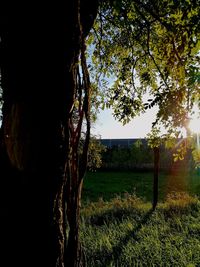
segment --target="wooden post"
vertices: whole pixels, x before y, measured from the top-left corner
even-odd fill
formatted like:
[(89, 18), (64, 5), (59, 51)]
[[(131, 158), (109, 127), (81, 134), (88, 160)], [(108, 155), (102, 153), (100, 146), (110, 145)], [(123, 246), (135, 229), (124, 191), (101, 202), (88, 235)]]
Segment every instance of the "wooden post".
[(159, 168), (159, 164), (160, 152), (159, 147), (154, 147), (154, 172), (153, 189), (153, 199), (152, 203), (153, 207), (153, 211), (156, 208), (158, 200), (158, 180)]

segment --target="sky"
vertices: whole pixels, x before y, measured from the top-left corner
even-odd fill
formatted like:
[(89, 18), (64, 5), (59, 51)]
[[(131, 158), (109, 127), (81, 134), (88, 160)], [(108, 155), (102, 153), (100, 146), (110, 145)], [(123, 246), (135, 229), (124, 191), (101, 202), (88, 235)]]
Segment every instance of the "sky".
[(155, 108), (149, 110), (144, 114), (135, 118), (128, 124), (124, 126), (123, 125), (123, 124), (114, 119), (111, 109), (107, 109), (102, 111), (98, 114), (98, 118), (92, 130), (92, 133), (99, 136), (103, 139), (128, 138), (145, 138), (146, 136), (151, 130), (152, 123), (155, 119), (156, 110)]
[[(147, 135), (151, 130), (152, 124), (155, 120), (156, 114), (158, 107), (151, 108), (153, 109), (148, 109), (145, 113), (140, 116), (136, 117), (128, 124), (124, 126), (113, 117), (111, 109), (106, 109), (99, 112), (97, 121), (92, 129), (92, 133), (98, 136), (102, 139), (106, 139), (129, 138), (143, 138), (147, 137)], [(191, 118), (190, 125), (191, 131), (195, 133), (200, 132), (200, 111), (197, 105), (194, 105), (193, 111), (194, 113)], [(163, 134), (165, 131), (163, 127), (161, 130)], [(183, 128), (182, 134), (185, 136), (185, 132)]]

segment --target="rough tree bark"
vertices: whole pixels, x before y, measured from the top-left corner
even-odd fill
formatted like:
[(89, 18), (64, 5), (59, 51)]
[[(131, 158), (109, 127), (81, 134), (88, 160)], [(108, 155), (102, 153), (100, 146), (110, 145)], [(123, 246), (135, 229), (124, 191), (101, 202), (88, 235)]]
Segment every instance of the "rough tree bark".
[[(73, 106), (75, 88), (73, 75), (78, 62), (81, 46), (81, 39), (77, 21), (79, 17), (84, 37), (86, 37), (92, 25), (96, 15), (99, 1), (92, 1), (89, 6), (87, 1), (70, 0), (64, 6), (49, 2), (47, 7), (36, 3), (27, 6), (18, 2), (13, 7), (6, 6), (1, 19), (1, 65), (3, 96), (4, 103), (3, 108), (3, 114), (2, 135), (0, 157), (1, 185), (1, 239), (3, 251), (1, 259), (5, 266), (12, 266), (11, 260), (14, 260), (16, 266), (64, 266), (64, 258), (68, 258), (68, 254), (64, 255), (66, 250), (64, 201), (63, 192), (66, 178), (63, 174), (65, 167), (65, 143), (70, 144), (68, 135), (63, 136), (63, 128), (69, 120), (69, 115)], [(69, 266), (75, 266), (71, 262)]]

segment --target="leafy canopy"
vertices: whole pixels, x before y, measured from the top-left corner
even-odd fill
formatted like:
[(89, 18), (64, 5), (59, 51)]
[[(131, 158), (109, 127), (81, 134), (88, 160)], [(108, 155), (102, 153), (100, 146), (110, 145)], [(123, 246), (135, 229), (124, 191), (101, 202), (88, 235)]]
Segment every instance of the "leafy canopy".
[[(114, 111), (114, 116), (119, 120), (125, 124), (133, 117), (156, 105), (159, 107), (156, 120), (153, 126), (160, 123), (164, 124), (171, 134), (179, 127), (187, 127), (188, 115), (191, 110), (193, 105), (200, 100), (200, 90), (199, 86), (200, 80), (199, 64), (200, 60), (199, 48), (200, 24), (199, 18), (200, 10), (200, 0), (166, 0), (162, 1), (156, 0), (148, 0), (144, 1), (136, 0), (131, 1), (125, 0), (119, 0), (117, 1), (104, 1), (101, 6), (96, 23), (90, 36), (88, 43), (93, 49), (91, 72), (96, 79), (97, 84), (103, 91), (103, 101), (108, 107), (112, 106)], [(147, 91), (152, 97), (146, 102), (142, 98)], [(107, 81), (111, 81), (109, 87)]]

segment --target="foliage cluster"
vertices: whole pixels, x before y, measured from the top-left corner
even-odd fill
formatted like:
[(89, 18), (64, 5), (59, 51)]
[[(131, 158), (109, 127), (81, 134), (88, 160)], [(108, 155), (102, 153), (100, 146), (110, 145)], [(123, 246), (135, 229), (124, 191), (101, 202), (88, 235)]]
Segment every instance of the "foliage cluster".
[(197, 148), (193, 150), (192, 153), (195, 163), (196, 168), (200, 168), (200, 149)]
[(91, 136), (90, 139), (89, 149), (88, 154), (88, 165), (87, 163), (88, 170), (92, 171), (96, 171), (96, 169), (99, 169), (102, 165), (102, 154), (106, 152), (106, 147), (102, 144), (101, 144), (100, 140), (98, 140), (95, 136)]
[[(200, 9), (200, 5), (199, 0), (195, 1), (190, 0), (184, 1), (152, 1), (148, 0), (144, 2), (139, 0), (129, 1), (127, 0), (123, 1), (111, 1), (113, 7), (109, 6), (109, 2), (104, 2), (98, 16), (88, 43), (94, 47), (94, 52), (92, 58), (92, 62), (91, 73), (93, 73), (100, 88), (104, 88), (106, 93), (102, 96), (104, 104), (109, 107), (112, 106), (115, 117), (125, 124), (132, 118), (144, 111), (157, 105), (159, 107), (156, 121), (153, 125), (161, 123), (173, 133), (179, 127), (187, 127), (188, 116), (194, 103), (199, 101), (200, 97), (199, 90), (199, 83), (200, 79), (199, 68), (199, 51), (200, 45), (199, 41), (200, 25), (199, 17)], [(144, 101), (143, 96), (147, 91), (150, 95), (150, 99)], [(112, 81), (108, 89), (107, 80)]]

